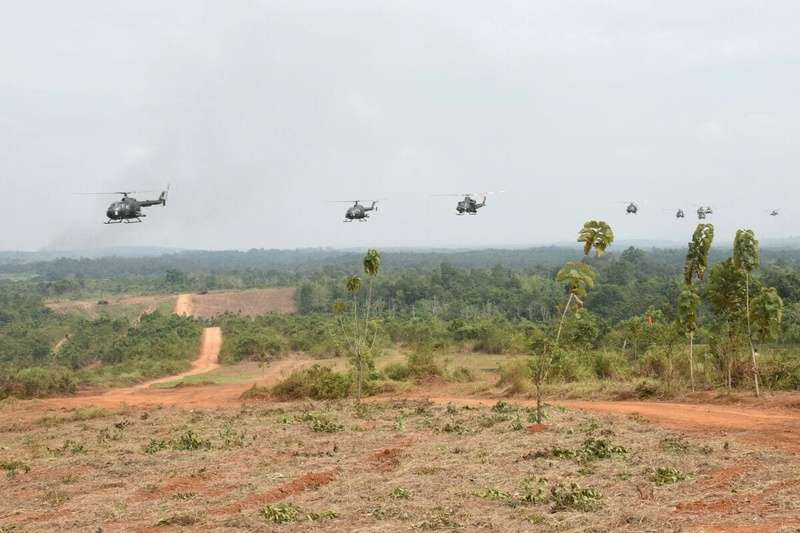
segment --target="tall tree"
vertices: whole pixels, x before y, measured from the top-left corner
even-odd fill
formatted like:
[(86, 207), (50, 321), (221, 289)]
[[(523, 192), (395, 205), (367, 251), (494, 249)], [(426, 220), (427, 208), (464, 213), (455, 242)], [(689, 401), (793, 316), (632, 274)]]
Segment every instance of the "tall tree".
[[(380, 253), (373, 249), (369, 249), (363, 260), (364, 272), (370, 276), (367, 298), (364, 304), (364, 318), (359, 317), (359, 305), (358, 294), (362, 286), (362, 279), (357, 275), (351, 275), (346, 278), (345, 285), (347, 289), (353, 296), (352, 324), (348, 325), (346, 320), (341, 319), (339, 325), (347, 346), (352, 362), (356, 369), (357, 375), (357, 401), (361, 402), (365, 369), (372, 366), (372, 352), (377, 336), (377, 330), (378, 322), (370, 319), (373, 278), (378, 274), (380, 266)], [(334, 306), (334, 312), (340, 312), (344, 310), (343, 302)]]
[(750, 347), (752, 368), (756, 397), (760, 396), (759, 377), (757, 355), (752, 338), (752, 326), (750, 308), (750, 281), (752, 271), (759, 268), (759, 248), (758, 243), (752, 230), (737, 230), (736, 236), (734, 240), (733, 259), (733, 263), (736, 268), (745, 272), (745, 307), (748, 342)]
[[(535, 382), (537, 398), (537, 423), (542, 424), (541, 388), (546, 378), (554, 356), (559, 348), (560, 339), (567, 314), (571, 309), (575, 315), (583, 311), (583, 299), (587, 294), (586, 289), (594, 286), (595, 272), (587, 262), (578, 263), (569, 262), (557, 273), (556, 281), (560, 283), (569, 282), (568, 296), (562, 312), (555, 338), (548, 357), (548, 346), (546, 342), (543, 349)], [(587, 221), (579, 232), (578, 242), (584, 242), (584, 261), (593, 248), (599, 257), (604, 253), (606, 248), (612, 244), (614, 239), (613, 232), (608, 224), (602, 221)]]
[(707, 268), (709, 251), (714, 238), (714, 228), (712, 224), (706, 224), (700, 223), (697, 227), (689, 244), (684, 267), (684, 286), (678, 300), (678, 322), (689, 337), (689, 360), (691, 389), (695, 391), (694, 371), (693, 342), (696, 329), (697, 311), (700, 304), (700, 298), (697, 290), (693, 283), (694, 274), (701, 281)]

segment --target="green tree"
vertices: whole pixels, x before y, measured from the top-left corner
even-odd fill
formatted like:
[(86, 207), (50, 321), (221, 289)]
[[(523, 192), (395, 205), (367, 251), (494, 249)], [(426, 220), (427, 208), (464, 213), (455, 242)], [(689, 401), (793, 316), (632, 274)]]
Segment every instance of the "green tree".
[(712, 224), (704, 224), (700, 223), (697, 227), (689, 244), (684, 267), (684, 286), (678, 300), (678, 322), (689, 338), (689, 360), (691, 389), (695, 391), (693, 344), (696, 329), (697, 311), (701, 302), (697, 289), (692, 283), (695, 274), (699, 280), (702, 280), (708, 264), (708, 257), (714, 234), (714, 228)]
[(598, 221), (592, 220), (586, 222), (583, 227), (579, 232), (578, 242), (584, 242), (584, 255), (588, 256), (592, 249), (594, 249), (598, 257), (604, 254), (607, 246), (610, 246), (614, 239), (613, 231), (609, 225), (604, 221)]
[(761, 293), (752, 300), (751, 304), (750, 315), (751, 323), (755, 324), (754, 333), (757, 337), (760, 345), (768, 340), (779, 336), (783, 309), (783, 300), (778, 294), (775, 287), (761, 288)]
[(684, 271), (684, 281), (685, 285), (692, 285), (693, 276), (696, 274), (699, 280), (703, 280), (704, 274), (706, 270), (710, 248), (714, 237), (714, 228), (712, 224), (704, 224), (700, 223), (697, 227), (689, 244), (688, 251), (686, 257)]
[[(558, 283), (568, 282), (569, 286), (568, 297), (563, 309), (553, 344), (548, 356), (548, 343), (544, 345), (535, 382), (537, 399), (537, 423), (542, 424), (541, 388), (546, 378), (554, 357), (557, 353), (563, 327), (567, 314), (571, 310), (576, 316), (583, 312), (583, 300), (587, 294), (586, 289), (594, 286), (595, 273), (591, 266), (585, 262), (578, 263), (569, 262), (555, 275)], [(602, 255), (607, 247), (613, 243), (614, 238), (612, 229), (605, 222), (590, 221), (585, 223), (583, 227), (579, 232), (579, 242), (585, 242), (584, 251), (584, 260), (593, 248), (598, 256)]]
[(709, 284), (705, 294), (715, 313), (723, 319), (722, 327), (724, 328), (721, 349), (722, 363), (725, 375), (726, 387), (732, 388), (732, 370), (737, 350), (742, 341), (742, 326), (745, 319), (743, 311), (745, 307), (745, 271), (736, 268), (732, 258), (727, 259), (715, 265), (709, 270), (710, 276)]
[(734, 240), (733, 261), (734, 267), (745, 272), (745, 311), (747, 327), (747, 334), (751, 355), (751, 360), (755, 391), (756, 397), (760, 396), (757, 355), (752, 338), (753, 333), (752, 328), (750, 305), (750, 281), (752, 271), (759, 268), (759, 254), (758, 243), (752, 230), (737, 230), (736, 236)]
[[(372, 367), (372, 353), (377, 335), (378, 321), (370, 320), (370, 313), (372, 305), (372, 287), (374, 277), (378, 274), (380, 266), (380, 253), (373, 249), (369, 249), (363, 260), (364, 272), (370, 276), (364, 314), (363, 318), (359, 317), (359, 305), (358, 294), (362, 286), (362, 279), (357, 275), (351, 275), (346, 278), (345, 285), (347, 291), (351, 293), (353, 298), (352, 323), (348, 325), (345, 320), (340, 321), (340, 327), (357, 374), (357, 400), (361, 402), (365, 367)], [(342, 305), (335, 305), (335, 311), (342, 310)]]

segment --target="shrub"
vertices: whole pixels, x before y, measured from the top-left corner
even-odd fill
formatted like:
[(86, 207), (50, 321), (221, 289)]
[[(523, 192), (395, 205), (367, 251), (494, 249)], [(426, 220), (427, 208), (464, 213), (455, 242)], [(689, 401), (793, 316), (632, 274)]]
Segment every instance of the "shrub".
[(529, 391), (532, 384), (531, 379), (531, 368), (529, 362), (526, 358), (518, 357), (508, 361), (507, 363), (499, 365), (499, 369), (500, 377), (498, 385), (507, 387), (506, 392), (510, 394), (516, 394), (525, 393)]
[(321, 366), (316, 364), (309, 368), (294, 371), (288, 378), (271, 389), (273, 397), (285, 401), (305, 398), (320, 399), (338, 399), (348, 397), (352, 389), (353, 381), (352, 376), (335, 372), (329, 367)]

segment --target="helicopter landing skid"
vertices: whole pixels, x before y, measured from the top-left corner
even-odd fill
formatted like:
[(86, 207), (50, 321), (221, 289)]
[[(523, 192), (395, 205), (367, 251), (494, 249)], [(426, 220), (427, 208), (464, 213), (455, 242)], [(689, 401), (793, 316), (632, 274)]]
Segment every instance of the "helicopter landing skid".
[(137, 217), (136, 220), (127, 219), (123, 219), (117, 220), (115, 221), (110, 219), (103, 223), (108, 225), (111, 224), (117, 224), (124, 223), (128, 224), (135, 223), (140, 223), (143, 221)]

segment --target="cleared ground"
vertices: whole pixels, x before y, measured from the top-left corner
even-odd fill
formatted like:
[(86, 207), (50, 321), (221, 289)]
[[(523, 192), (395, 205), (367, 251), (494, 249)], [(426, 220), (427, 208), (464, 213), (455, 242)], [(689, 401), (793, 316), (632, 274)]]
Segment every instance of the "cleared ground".
[[(788, 532), (800, 529), (800, 394), (767, 394), (758, 400), (746, 394), (697, 393), (673, 402), (602, 402), (560, 401), (548, 408), (544, 427), (532, 423), (533, 400), (506, 397), (492, 385), (489, 357), (478, 383), (456, 384), (435, 380), (375, 397), (358, 409), (352, 401), (279, 403), (242, 400), (242, 393), (251, 386), (273, 384), (296, 368), (320, 362), (293, 354), (264, 366), (248, 363), (127, 389), (84, 392), (68, 398), (0, 402), (0, 464), (8, 478), (0, 487), (0, 531), (465, 531), (595, 531)], [(209, 331), (194, 371), (214, 361), (220, 344)], [(211, 295), (195, 295), (182, 303), (186, 312), (198, 312), (198, 302)]]
[(191, 314), (203, 318), (209, 318), (227, 311), (252, 316), (273, 312), (290, 313), (296, 312), (293, 288), (279, 288), (277, 289), (259, 289), (235, 292), (211, 292), (207, 294), (183, 294), (175, 296), (146, 296), (140, 297), (108, 299), (106, 304), (99, 304), (95, 301), (75, 301), (71, 300), (46, 303), (48, 307), (57, 313), (72, 314), (92, 319), (102, 316), (126, 316), (130, 315), (134, 318), (144, 313), (150, 313), (171, 302), (175, 302), (175, 313), (180, 314)]

